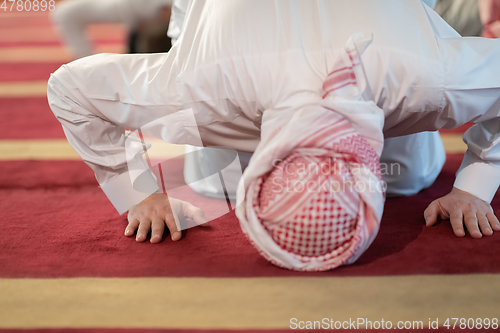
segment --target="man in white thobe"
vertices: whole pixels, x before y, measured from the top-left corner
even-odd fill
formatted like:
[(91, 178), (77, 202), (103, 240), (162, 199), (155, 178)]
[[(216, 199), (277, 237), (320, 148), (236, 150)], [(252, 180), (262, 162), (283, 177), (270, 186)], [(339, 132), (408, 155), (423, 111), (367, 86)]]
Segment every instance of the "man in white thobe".
[[(347, 41), (361, 32), (367, 42), (362, 43), (361, 58), (371, 96), (365, 103), (375, 103), (385, 117), (385, 123), (376, 130), (389, 138), (445, 128), (454, 128), (471, 121), (477, 123), (463, 135), (468, 148), (451, 193), (431, 203), (425, 214), (427, 226), (434, 224), (439, 216), (450, 219), (455, 235), (465, 236), (464, 224), (472, 237), (478, 238), (500, 229), (500, 225), (489, 205), (500, 183), (498, 135), (500, 131), (500, 40), (462, 38), (430, 8), (419, 0), (325, 1), (221, 1), (209, 0), (190, 2), (184, 24), (186, 28), (168, 54), (136, 55), (98, 55), (81, 59), (60, 68), (49, 80), (48, 95), (50, 107), (62, 124), (69, 141), (95, 173), (101, 187), (120, 214), (130, 210), (126, 235), (133, 235), (137, 229), (137, 241), (143, 241), (152, 229), (152, 242), (160, 241), (166, 224), (170, 230), (172, 239), (177, 241), (181, 236), (171, 218), (173, 214), (184, 214), (202, 223), (201, 213), (189, 204), (177, 201), (170, 207), (152, 175), (141, 180), (141, 192), (131, 185), (125, 148), (126, 128), (134, 130), (169, 114), (169, 120), (151, 132), (168, 143), (200, 145), (193, 130), (199, 131), (203, 146), (228, 146), (240, 151), (253, 152), (261, 139), (287, 123), (294, 113), (305, 108), (322, 108), (322, 84)], [(363, 102), (351, 111), (362, 120)], [(186, 110), (193, 110), (195, 123), (188, 121)], [(358, 133), (370, 136), (360, 123)], [(249, 163), (259, 163), (255, 155)], [(139, 154), (136, 163), (144, 163)]]

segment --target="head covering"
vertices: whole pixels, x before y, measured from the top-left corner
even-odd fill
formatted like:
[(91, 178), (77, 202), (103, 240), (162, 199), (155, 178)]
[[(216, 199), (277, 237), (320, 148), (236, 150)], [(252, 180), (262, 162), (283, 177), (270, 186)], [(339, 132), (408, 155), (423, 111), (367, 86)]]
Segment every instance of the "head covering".
[[(294, 113), (288, 123), (275, 127), (270, 135), (266, 135), (254, 155), (239, 185), (238, 195), (243, 204), (237, 207), (236, 212), (243, 230), (251, 242), (264, 257), (276, 265), (294, 270), (317, 271), (332, 269), (340, 265), (354, 262), (369, 246), (378, 232), (385, 196), (380, 170), (379, 156), (381, 152), (383, 139), (381, 134), (380, 109), (362, 98), (367, 83), (358, 79), (361, 64), (355, 41), (351, 38), (336, 64), (323, 85), (323, 99), (328, 103), (306, 107), (302, 110)], [(355, 129), (364, 117), (356, 110), (366, 112), (368, 120), (379, 119), (367, 127), (368, 140)], [(343, 114), (352, 111), (358, 115), (348, 120)]]
[(359, 196), (352, 186), (344, 186), (353, 181), (353, 177), (340, 166), (336, 157), (343, 157), (333, 155), (327, 150), (324, 155), (318, 155), (317, 151), (310, 152), (306, 151), (296, 151), (279, 164), (268, 176), (261, 177), (257, 183), (258, 188), (254, 192), (253, 204), (256, 214), (275, 242), (284, 250), (305, 257), (315, 257), (327, 255), (338, 255), (348, 248), (355, 231), (360, 203)]

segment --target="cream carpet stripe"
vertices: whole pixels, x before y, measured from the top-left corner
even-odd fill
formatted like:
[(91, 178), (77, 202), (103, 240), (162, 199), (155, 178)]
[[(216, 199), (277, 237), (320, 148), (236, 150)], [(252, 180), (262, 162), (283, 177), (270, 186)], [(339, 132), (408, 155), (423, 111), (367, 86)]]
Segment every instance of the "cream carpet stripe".
[(462, 138), (462, 134), (456, 133), (451, 133), (449, 134), (441, 134), (441, 138), (443, 142), (443, 144), (447, 153), (464, 153), (467, 149), (467, 145), (463, 142)]
[(370, 320), (390, 320), (395, 326), (398, 321), (422, 321), (427, 325), (429, 318), (439, 318), (441, 325), (447, 317), (490, 318), (500, 317), (498, 306), (500, 302), (500, 275), (415, 275), (417, 276), (315, 278), (299, 277), (277, 278), (86, 278), (64, 279), (0, 279), (0, 328), (60, 328), (115, 327), (237, 329), (248, 328), (288, 328), (291, 318), (302, 320), (321, 320), (325, 318), (344, 320), (363, 318)]
[[(34, 140), (0, 140), (0, 160), (62, 160), (81, 160), (81, 158), (73, 149), (66, 139), (38, 139)], [(184, 154), (184, 146), (168, 144), (160, 140), (156, 139), (153, 140), (149, 139), (147, 141), (153, 145), (148, 151), (148, 157), (151, 159), (161, 159), (177, 157)]]
[[(60, 62), (64, 63), (72, 61), (74, 59), (65, 48), (60, 46), (51, 46), (49, 47), (20, 47), (4, 48), (0, 49), (0, 62), (16, 63), (23, 62)], [(125, 45), (113, 44), (96, 45), (96, 53), (124, 53), (125, 49)]]
[(45, 97), (47, 94), (47, 81), (46, 80), (42, 81), (15, 82), (0, 82), (0, 98), (3, 97)]
[[(0, 140), (0, 160), (25, 160), (29, 159), (40, 160), (80, 160), (79, 155), (75, 152), (66, 139), (39, 139), (35, 140)], [(184, 146), (168, 144), (158, 139), (146, 139), (153, 145), (148, 151), (149, 158), (154, 159), (161, 159), (177, 157), (184, 154)], [(467, 147), (463, 143), (460, 135), (452, 135), (448, 134), (442, 136), (446, 151), (450, 153), (464, 153)]]

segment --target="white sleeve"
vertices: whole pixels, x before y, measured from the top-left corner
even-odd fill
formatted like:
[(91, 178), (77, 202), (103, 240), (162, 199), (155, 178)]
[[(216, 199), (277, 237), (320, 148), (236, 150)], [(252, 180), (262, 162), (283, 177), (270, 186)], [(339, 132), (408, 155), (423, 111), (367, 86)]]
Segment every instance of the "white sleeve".
[[(137, 132), (132, 132), (126, 131), (124, 143), (122, 146), (123, 139), (119, 140), (120, 144), (111, 149), (115, 151), (115, 160), (119, 155), (120, 163), (116, 171), (109, 173), (109, 166), (104, 167), (97, 165), (91, 165), (88, 163), (94, 171), (102, 189), (119, 214), (122, 214), (145, 199), (150, 195), (158, 191), (159, 189), (156, 177), (143, 159), (142, 155), (146, 150), (150, 148), (150, 144), (143, 140), (137, 139)], [(82, 149), (78, 146), (73, 146), (78, 151)], [(116, 151), (122, 151), (117, 157)], [(103, 145), (102, 149), (109, 149)], [(109, 158), (105, 161), (109, 164)], [(122, 147), (125, 148), (123, 153)]]
[(492, 199), (500, 185), (500, 119), (496, 118), (475, 125), (465, 132), (463, 139), (468, 146), (464, 159), (457, 174), (454, 186), (459, 189), (470, 193), (487, 202), (491, 202)]
[(155, 177), (142, 157), (144, 150), (143, 144), (138, 140), (129, 139), (124, 128), (101, 117), (99, 111), (94, 108), (77, 89), (71, 89), (69, 83), (63, 84), (60, 80), (68, 77), (63, 67), (52, 75), (48, 83), (48, 102), (55, 116), (61, 123), (66, 136), (69, 142), (85, 163), (92, 169), (101, 188), (116, 209), (121, 215), (159, 189)]

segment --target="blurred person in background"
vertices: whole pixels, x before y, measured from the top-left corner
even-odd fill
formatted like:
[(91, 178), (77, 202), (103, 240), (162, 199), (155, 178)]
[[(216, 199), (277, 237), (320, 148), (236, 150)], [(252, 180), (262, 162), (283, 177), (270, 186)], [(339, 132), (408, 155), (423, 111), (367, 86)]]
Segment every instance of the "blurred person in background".
[(170, 10), (173, 0), (67, 0), (59, 3), (52, 17), (55, 25), (65, 44), (71, 51), (75, 59), (91, 55), (95, 53), (92, 43), (86, 35), (86, 28), (90, 25), (108, 23), (123, 24), (127, 27), (129, 34), (129, 53), (166, 52), (170, 47), (169, 39), (166, 35), (166, 31), (170, 17)]
[(481, 20), (484, 26), (484, 30), (482, 36), (489, 38), (500, 38), (500, 0), (479, 0), (479, 8)]
[(481, 36), (483, 29), (483, 25), (480, 17), (478, 0), (437, 0), (434, 10), (452, 27), (462, 36)]

